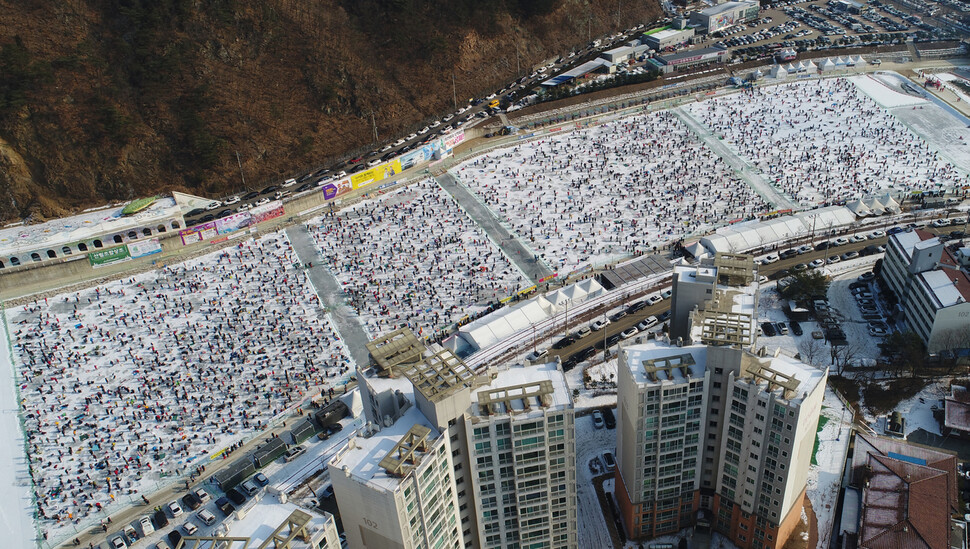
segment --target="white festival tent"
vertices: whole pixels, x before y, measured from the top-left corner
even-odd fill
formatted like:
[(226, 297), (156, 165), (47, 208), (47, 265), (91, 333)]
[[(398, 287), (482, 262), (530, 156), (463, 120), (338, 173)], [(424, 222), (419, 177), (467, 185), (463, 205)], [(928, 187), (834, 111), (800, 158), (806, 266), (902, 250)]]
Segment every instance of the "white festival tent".
[(799, 237), (822, 233), (832, 228), (850, 225), (857, 220), (856, 214), (850, 209), (844, 206), (830, 206), (823, 208), (806, 211), (762, 221), (758, 220), (746, 221), (718, 229), (716, 233), (703, 237), (700, 241), (709, 252), (741, 253)]
[(487, 348), (516, 333), (530, 328), (536, 324), (549, 319), (558, 313), (599, 295), (606, 291), (595, 279), (587, 279), (547, 294), (535, 297), (512, 306), (500, 309), (461, 327), (457, 333), (443, 342), (444, 346), (450, 349), (461, 357)]
[(773, 65), (770, 72), (770, 77), (778, 79), (782, 79), (787, 78), (788, 72), (783, 66), (779, 65)]
[(860, 199), (857, 199), (853, 201), (846, 204), (846, 207), (853, 211), (857, 216), (862, 217), (874, 215), (868, 206)]

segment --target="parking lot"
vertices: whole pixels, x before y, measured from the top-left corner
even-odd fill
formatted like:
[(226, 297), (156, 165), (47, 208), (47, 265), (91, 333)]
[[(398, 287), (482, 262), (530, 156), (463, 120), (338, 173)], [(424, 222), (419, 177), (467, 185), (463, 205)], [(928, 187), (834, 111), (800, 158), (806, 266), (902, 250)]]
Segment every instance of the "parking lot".
[(800, 53), (847, 46), (873, 46), (903, 43), (907, 36), (915, 34), (919, 38), (945, 38), (950, 36), (942, 30), (888, 4), (877, 1), (869, 4), (869, 9), (858, 15), (833, 8), (828, 0), (797, 2), (778, 2), (762, 10), (757, 21), (743, 25), (738, 25), (713, 34), (705, 41), (705, 45), (718, 45), (731, 49), (737, 58), (746, 60), (771, 57), (775, 52), (789, 47)]

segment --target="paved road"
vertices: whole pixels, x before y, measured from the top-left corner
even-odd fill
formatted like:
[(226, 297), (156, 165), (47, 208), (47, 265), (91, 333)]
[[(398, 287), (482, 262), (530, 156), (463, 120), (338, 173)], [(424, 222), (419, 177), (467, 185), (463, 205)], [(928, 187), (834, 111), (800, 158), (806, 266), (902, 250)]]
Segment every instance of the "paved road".
[(314, 267), (307, 269), (308, 276), (326, 310), (319, 313), (322, 317), (328, 311), (352, 358), (357, 365), (366, 366), (369, 362), (369, 354), (365, 345), (371, 340), (357, 314), (345, 301), (345, 295), (340, 284), (330, 272), (324, 267), (322, 258), (305, 224), (301, 223), (287, 228), (286, 233), (300, 261), (305, 265), (312, 263)]
[(762, 178), (756, 169), (740, 158), (705, 126), (694, 118), (682, 107), (676, 107), (670, 111), (685, 123), (693, 133), (709, 146), (714, 153), (735, 170), (744, 181), (776, 209), (792, 209), (796, 207), (794, 203), (778, 191)]
[(479, 200), (463, 185), (459, 183), (451, 173), (447, 172), (435, 177), (440, 186), (454, 198), (469, 216), (503, 251), (510, 260), (534, 283), (544, 277), (552, 275), (553, 271), (544, 264), (536, 259), (534, 254), (504, 227), (492, 211)]

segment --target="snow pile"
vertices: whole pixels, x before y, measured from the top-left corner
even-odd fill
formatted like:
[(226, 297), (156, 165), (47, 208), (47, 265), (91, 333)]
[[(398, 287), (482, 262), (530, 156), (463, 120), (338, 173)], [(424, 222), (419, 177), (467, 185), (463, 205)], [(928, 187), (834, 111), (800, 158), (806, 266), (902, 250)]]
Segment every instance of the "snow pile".
[(283, 234), (274, 234), (183, 263), (71, 294), (64, 294), (8, 311), (8, 324), (18, 369), (31, 473), (35, 482), (42, 528), (55, 540), (66, 529), (118, 501), (129, 502), (180, 475), (192, 473), (218, 455), (207, 455), (266, 427), (268, 422), (346, 372), (348, 357), (303, 273), (294, 269), (295, 255)]
[(768, 208), (761, 198), (731, 171), (730, 167), (695, 137), (683, 123), (667, 111), (616, 120), (503, 149), (465, 163), (456, 170), (462, 181), (478, 194), (522, 238), (538, 251), (555, 271), (568, 272), (589, 264), (601, 264), (678, 240), (687, 235), (706, 232), (730, 220), (749, 217)]
[(688, 110), (730, 143), (733, 149), (757, 167), (775, 187), (803, 205), (829, 204), (886, 191), (897, 193), (951, 187), (961, 181), (959, 173), (895, 118), (845, 79), (838, 78), (780, 85), (717, 98), (688, 105)]
[(317, 218), (307, 224), (321, 251), (328, 267), (347, 293), (370, 334), (375, 336), (409, 324), (417, 334), (429, 333), (483, 310), (489, 305), (529, 285), (528, 279), (503, 254), (445, 191), (432, 178), (369, 201), (359, 203), (334, 215)]
[(818, 447), (815, 457), (818, 464), (810, 466), (808, 474), (806, 491), (817, 519), (819, 547), (828, 547), (835, 517), (835, 509), (841, 486), (841, 481), (850, 435), (852, 412), (848, 409), (843, 413), (844, 406), (831, 389), (826, 387), (821, 415), (828, 419), (823, 428), (818, 434)]

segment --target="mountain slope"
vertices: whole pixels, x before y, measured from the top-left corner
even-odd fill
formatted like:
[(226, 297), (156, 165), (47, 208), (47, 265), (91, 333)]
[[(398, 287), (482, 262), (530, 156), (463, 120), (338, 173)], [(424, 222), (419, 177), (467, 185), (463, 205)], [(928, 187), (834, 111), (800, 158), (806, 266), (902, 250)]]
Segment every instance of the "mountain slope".
[(536, 63), (588, 42), (586, 38), (648, 21), (661, 13), (656, 1), (599, 2), (587, 0), (233, 0), (0, 0), (0, 221), (64, 215), (77, 208), (174, 189), (210, 196), (242, 189), (238, 160), (250, 186), (297, 173), (354, 149), (374, 146), (374, 124), (381, 139), (397, 135), (454, 106), (453, 81), (459, 103), (501, 86)]

